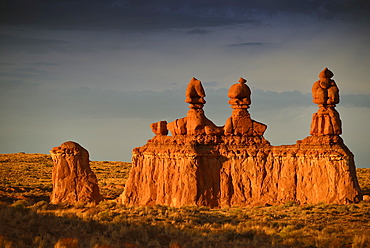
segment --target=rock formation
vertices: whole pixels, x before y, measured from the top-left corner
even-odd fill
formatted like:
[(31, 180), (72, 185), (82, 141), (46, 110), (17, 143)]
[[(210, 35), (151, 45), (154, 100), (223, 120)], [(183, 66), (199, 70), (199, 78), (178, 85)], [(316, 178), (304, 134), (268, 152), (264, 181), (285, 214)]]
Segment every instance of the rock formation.
[(266, 130), (267, 126), (261, 123), (252, 120), (248, 111), (249, 106), (251, 103), (251, 93), (250, 88), (246, 85), (246, 81), (244, 78), (240, 78), (239, 83), (233, 84), (229, 90), (228, 95), (230, 99), (228, 104), (231, 104), (232, 112), (232, 116), (228, 118), (224, 127), (224, 131), (225, 135), (237, 135), (258, 136), (262, 136)]
[[(187, 135), (222, 134), (222, 127), (218, 127), (211, 121), (206, 117), (204, 112), (203, 107), (206, 102), (204, 98), (205, 94), (204, 88), (199, 80), (193, 77), (190, 81), (187, 87), (185, 96), (186, 96), (185, 102), (189, 103), (189, 110), (186, 117), (179, 119), (167, 124), (167, 129), (174, 135)], [(153, 126), (159, 124), (150, 124)], [(153, 132), (157, 135), (159, 133)], [(164, 130), (162, 133), (166, 133)]]
[(167, 135), (168, 133), (167, 125), (167, 121), (160, 121), (156, 123), (152, 123), (150, 126), (152, 130), (152, 132), (156, 134), (157, 135)]
[(190, 80), (190, 81), (187, 87), (185, 96), (186, 96), (185, 102), (190, 104), (192, 105), (188, 108), (202, 108), (203, 106), (206, 102), (204, 98), (206, 95), (203, 87), (200, 81), (194, 77)]
[(313, 102), (319, 105), (319, 110), (313, 114), (310, 133), (312, 135), (338, 135), (342, 133), (341, 125), (341, 121), (338, 113), (334, 107), (339, 103), (339, 90), (334, 80), (330, 79), (335, 75), (326, 67), (319, 75), (320, 79), (313, 84), (312, 90)]
[(104, 199), (99, 192), (99, 190), (97, 178), (89, 166), (89, 155), (88, 151), (78, 144), (71, 141), (63, 143), (60, 147), (55, 147), (50, 151), (54, 165), (52, 173), (53, 190), (51, 197), (51, 203), (55, 204), (62, 203), (68, 203), (73, 204), (79, 202), (90, 203), (88, 202), (97, 203)]
[[(189, 83), (186, 102), (191, 105), (187, 116), (167, 124), (167, 129), (171, 131), (172, 136), (167, 136), (165, 131), (152, 130), (156, 135), (143, 146), (134, 149), (132, 155), (132, 168), (124, 191), (117, 201), (130, 205), (150, 205), (161, 204), (177, 207), (187, 205), (217, 207), (283, 204), (288, 201), (295, 201), (301, 204), (322, 202), (327, 203), (345, 204), (359, 201), (361, 197), (356, 175), (353, 155), (338, 134), (323, 134), (310, 136), (292, 145), (272, 146), (263, 136), (266, 125), (252, 120), (247, 110), (251, 104), (250, 91), (245, 79), (241, 78), (238, 83), (231, 86), (229, 93), (232, 115), (228, 118), (224, 127), (218, 127), (205, 117), (203, 109), (204, 101), (200, 100), (205, 94), (197, 95), (190, 89), (196, 85), (198, 89), (202, 89), (200, 81), (193, 78)], [(152, 128), (160, 126), (164, 128), (164, 124), (152, 124)], [(333, 88), (329, 92), (336, 92)]]

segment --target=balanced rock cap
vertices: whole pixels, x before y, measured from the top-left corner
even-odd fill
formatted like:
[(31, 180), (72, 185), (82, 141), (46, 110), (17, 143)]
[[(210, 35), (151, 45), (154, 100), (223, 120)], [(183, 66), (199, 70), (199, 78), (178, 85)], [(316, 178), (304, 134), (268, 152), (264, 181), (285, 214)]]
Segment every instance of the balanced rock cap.
[(332, 71), (331, 71), (326, 67), (324, 70), (319, 73), (319, 78), (332, 78), (334, 75)]
[(240, 78), (238, 82), (242, 84), (244, 84), (248, 81), (247, 80), (241, 77)]

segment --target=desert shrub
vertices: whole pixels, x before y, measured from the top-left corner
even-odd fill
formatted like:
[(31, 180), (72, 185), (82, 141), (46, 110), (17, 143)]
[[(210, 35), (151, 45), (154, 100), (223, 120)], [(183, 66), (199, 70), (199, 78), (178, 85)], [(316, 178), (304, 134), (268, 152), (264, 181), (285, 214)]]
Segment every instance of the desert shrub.
[(305, 205), (301, 205), (300, 208), (302, 210), (311, 210), (316, 206), (312, 204), (303, 204)]
[(47, 210), (49, 205), (50, 204), (46, 201), (40, 201), (36, 203), (31, 206), (32, 209), (35, 210)]
[(303, 226), (299, 224), (292, 224), (284, 227), (279, 233), (281, 237), (285, 237), (289, 239), (296, 239), (305, 235), (305, 233), (302, 229)]
[(94, 218), (94, 220), (101, 221), (109, 221), (113, 219), (112, 216), (112, 215), (109, 211), (105, 210), (106, 211), (99, 212)]
[(29, 201), (25, 200), (18, 200), (14, 202), (11, 206), (17, 209), (22, 209), (31, 205), (31, 203)]
[(54, 248), (78, 248), (79, 246), (79, 244), (78, 239), (74, 238), (60, 238), (56, 243), (54, 246)]
[(96, 244), (92, 247), (95, 248), (113, 248), (113, 246), (107, 245)]
[(179, 243), (175, 242), (171, 242), (169, 248), (182, 248), (182, 247)]
[(329, 225), (329, 226), (324, 227), (321, 232), (326, 236), (331, 237), (329, 236), (336, 235), (338, 233), (343, 232), (343, 228), (342, 227), (334, 226)]
[(0, 235), (0, 248), (11, 248), (13, 247), (13, 243), (7, 240), (7, 238), (2, 235)]
[(353, 237), (352, 244), (352, 248), (363, 248), (370, 247), (370, 233), (369, 231), (367, 232), (362, 234), (356, 235)]
[(295, 201), (287, 201), (286, 204), (285, 202), (283, 206), (286, 207), (290, 208), (288, 207), (294, 207), (300, 205)]

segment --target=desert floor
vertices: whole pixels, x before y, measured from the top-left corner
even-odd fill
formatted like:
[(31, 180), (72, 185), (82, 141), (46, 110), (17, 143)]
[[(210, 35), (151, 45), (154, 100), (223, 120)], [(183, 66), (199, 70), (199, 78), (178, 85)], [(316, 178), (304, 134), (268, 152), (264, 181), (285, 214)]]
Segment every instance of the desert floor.
[[(49, 204), (49, 199), (52, 189), (51, 175), (53, 164), (50, 155), (17, 153), (18, 154), (0, 154), (0, 247), (79, 247), (83, 248), (148, 247), (169, 247), (173, 248), (192, 247), (370, 247), (370, 201), (347, 205), (329, 205), (325, 204), (307, 205), (298, 205), (294, 202), (289, 202), (283, 205), (252, 207), (247, 208), (233, 207), (222, 209), (211, 209), (204, 207), (187, 206), (179, 208), (174, 208), (165, 206), (131, 207), (118, 204), (115, 200), (122, 192), (131, 166), (128, 162), (92, 161), (90, 165), (98, 178), (100, 189), (106, 200), (98, 204), (56, 205)], [(357, 175), (364, 194), (370, 194), (370, 169), (358, 168)]]

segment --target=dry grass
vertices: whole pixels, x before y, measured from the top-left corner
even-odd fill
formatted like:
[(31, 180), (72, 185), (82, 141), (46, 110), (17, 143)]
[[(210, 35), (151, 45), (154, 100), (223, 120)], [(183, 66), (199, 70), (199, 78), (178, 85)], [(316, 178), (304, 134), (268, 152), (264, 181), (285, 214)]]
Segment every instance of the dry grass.
[[(1, 154), (0, 159), (0, 236), (0, 247), (78, 247), (82, 248), (149, 247), (169, 247), (173, 248), (190, 247), (370, 247), (370, 203), (363, 202), (349, 205), (329, 205), (323, 204), (298, 206), (291, 202), (280, 206), (243, 208), (213, 209), (191, 206), (179, 208), (173, 208), (165, 206), (139, 207), (131, 207), (120, 205), (112, 200), (103, 201), (98, 205), (79, 205), (75, 206), (49, 205), (48, 200), (51, 189), (51, 177), (52, 163), (50, 156), (41, 154)], [(130, 163), (116, 162), (91, 162), (91, 166), (98, 178), (102, 193), (108, 199), (113, 199), (121, 193), (130, 167)], [(370, 190), (370, 169), (358, 169), (357, 171), (361, 187)]]
[(359, 168), (356, 170), (357, 174), (357, 175), (361, 189), (367, 193), (370, 194), (370, 169), (366, 168)]
[[(42, 200), (48, 201), (52, 188), (52, 183), (51, 179), (53, 163), (50, 155), (42, 154), (32, 154), (19, 153), (15, 154), (0, 154), (0, 201), (11, 202), (15, 200), (27, 200), (36, 202)], [(116, 199), (122, 192), (132, 164), (127, 162), (101, 161), (103, 162), (91, 161), (90, 165), (98, 179), (101, 192), (106, 199)]]

